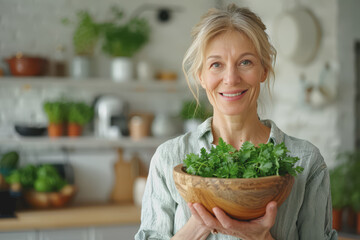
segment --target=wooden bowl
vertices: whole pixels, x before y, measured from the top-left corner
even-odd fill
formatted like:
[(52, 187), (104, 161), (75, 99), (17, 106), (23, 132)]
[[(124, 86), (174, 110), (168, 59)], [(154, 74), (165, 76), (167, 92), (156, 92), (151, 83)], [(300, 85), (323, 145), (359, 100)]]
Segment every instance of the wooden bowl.
[(173, 176), (175, 183), (177, 189), (186, 202), (201, 203), (209, 212), (213, 213), (212, 208), (219, 207), (225, 211), (231, 217), (241, 220), (249, 220), (264, 216), (266, 209), (266, 205), (271, 201), (277, 201), (278, 208), (283, 203), (290, 193), (294, 182), (294, 177), (288, 174), (284, 176), (272, 176), (246, 179), (244, 178), (213, 178), (197, 176), (186, 173), (182, 164), (178, 164), (173, 171)]
[(62, 188), (59, 192), (38, 192), (34, 190), (30, 190), (25, 192), (24, 197), (27, 203), (32, 207), (40, 209), (55, 208), (60, 208), (66, 206), (73, 198), (76, 192), (76, 190), (75, 186), (71, 185), (66, 185), (66, 186)]

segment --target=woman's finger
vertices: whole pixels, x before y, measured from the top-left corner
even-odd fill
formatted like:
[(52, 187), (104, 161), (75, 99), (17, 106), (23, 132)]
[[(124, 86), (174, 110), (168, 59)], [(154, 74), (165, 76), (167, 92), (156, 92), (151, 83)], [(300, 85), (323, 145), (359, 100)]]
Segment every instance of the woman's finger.
[(266, 213), (263, 218), (262, 220), (265, 227), (270, 228), (274, 225), (276, 219), (277, 211), (277, 202), (273, 201), (269, 203), (268, 204), (266, 207)]
[(195, 208), (199, 215), (202, 219), (205, 225), (209, 227), (210, 228), (215, 228), (219, 226), (219, 224), (215, 217), (206, 209), (201, 205), (203, 204), (198, 203), (194, 203), (193, 206)]
[(188, 203), (188, 207), (189, 207), (191, 213), (197, 221), (204, 225), (205, 225), (202, 219), (195, 208), (194, 209), (193, 203)]

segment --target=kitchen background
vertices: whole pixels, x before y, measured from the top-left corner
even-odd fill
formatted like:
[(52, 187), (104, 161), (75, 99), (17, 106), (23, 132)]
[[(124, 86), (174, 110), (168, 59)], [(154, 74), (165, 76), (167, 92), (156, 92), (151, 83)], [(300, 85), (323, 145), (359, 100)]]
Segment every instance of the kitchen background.
[[(183, 131), (177, 117), (183, 100), (191, 98), (187, 90), (181, 67), (182, 58), (190, 42), (190, 29), (208, 8), (234, 2), (240, 5), (249, 7), (261, 16), (268, 28), (268, 33), (278, 51), (276, 66), (276, 78), (271, 96), (263, 99), (260, 114), (262, 118), (271, 118), (284, 131), (290, 135), (308, 140), (319, 148), (330, 168), (336, 164), (336, 156), (343, 151), (352, 150), (356, 147), (356, 132), (359, 114), (356, 110), (356, 81), (359, 81), (359, 66), (356, 70), (355, 42), (360, 40), (359, 16), (360, 2), (355, 0), (299, 0), (295, 1), (275, 0), (270, 1), (260, 0), (227, 1), (191, 0), (178, 1), (150, 0), (127, 1), (123, 0), (85, 0), (74, 1), (66, 0), (53, 1), (39, 0), (19, 1), (9, 0), (0, 0), (0, 59), (9, 58), (19, 52), (30, 55), (42, 56), (51, 60), (56, 56), (58, 45), (64, 47), (63, 56), (69, 67), (74, 55), (72, 40), (73, 27), (63, 25), (60, 20), (65, 17), (75, 19), (77, 10), (87, 9), (97, 21), (108, 20), (110, 7), (115, 5), (124, 10), (127, 17), (146, 4), (151, 7), (139, 14), (149, 21), (151, 27), (150, 42), (133, 57), (135, 63), (145, 62), (151, 65), (153, 72), (170, 72), (178, 74), (175, 91), (130, 91), (106, 87), (82, 88), (81, 85), (91, 84), (95, 81), (105, 84), (111, 81), (110, 70), (111, 58), (102, 53), (99, 43), (94, 55), (93, 79), (71, 80), (80, 82), (75, 86), (40, 84), (35, 85), (2, 83), (0, 77), (0, 126), (1, 150), (20, 149), (23, 162), (30, 163), (48, 161), (69, 161), (74, 167), (76, 184), (80, 190), (76, 196), (75, 202), (108, 202), (114, 179), (113, 165), (117, 158), (117, 151), (110, 147), (71, 148), (70, 151), (53, 147), (36, 146), (26, 147), (20, 143), (5, 145), (6, 139), (17, 136), (13, 129), (14, 122), (46, 122), (46, 117), (42, 110), (42, 101), (63, 96), (90, 102), (99, 94), (107, 94), (117, 95), (129, 103), (132, 111), (152, 112), (155, 116), (165, 113), (173, 119), (174, 134), (179, 134)], [(280, 31), (277, 23), (284, 12), (298, 6), (307, 7), (316, 20), (319, 32), (319, 41), (313, 57), (304, 63), (298, 63), (281, 52), (280, 40), (276, 41)], [(128, 160), (134, 153), (138, 153), (143, 163), (149, 164), (154, 149), (131, 149), (124, 149), (124, 157)], [(161, 22), (155, 17), (159, 8), (171, 8), (171, 19), (166, 22)], [(143, 82), (147, 86), (152, 83), (159, 84), (153, 77), (143, 80), (136, 79), (131, 81)], [(318, 91), (320, 85), (329, 90), (330, 95), (326, 96)], [(7, 64), (0, 61), (0, 67), (7, 76)], [(290, 34), (279, 37), (292, 39)]]

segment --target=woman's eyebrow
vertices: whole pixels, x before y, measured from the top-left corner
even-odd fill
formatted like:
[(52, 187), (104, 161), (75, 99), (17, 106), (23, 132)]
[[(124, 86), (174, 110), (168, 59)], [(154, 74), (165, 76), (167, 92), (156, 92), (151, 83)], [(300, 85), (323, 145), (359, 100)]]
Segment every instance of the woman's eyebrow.
[[(245, 56), (249, 56), (247, 55), (255, 57), (257, 56), (253, 53), (251, 52), (244, 52), (246, 53), (242, 53), (239, 57), (239, 58), (243, 58)], [(211, 55), (206, 58), (207, 60), (212, 59), (219, 59), (223, 58), (219, 55)]]

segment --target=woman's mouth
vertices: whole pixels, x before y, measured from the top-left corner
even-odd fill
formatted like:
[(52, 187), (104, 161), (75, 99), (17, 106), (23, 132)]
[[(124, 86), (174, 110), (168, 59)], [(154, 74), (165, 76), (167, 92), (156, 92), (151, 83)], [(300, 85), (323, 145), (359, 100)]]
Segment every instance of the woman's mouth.
[(224, 97), (228, 100), (236, 100), (241, 98), (243, 94), (247, 92), (247, 90), (242, 90), (244, 91), (234, 92), (229, 93), (231, 92), (225, 93), (226, 92), (221, 92), (220, 95)]

